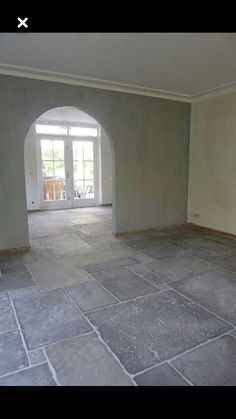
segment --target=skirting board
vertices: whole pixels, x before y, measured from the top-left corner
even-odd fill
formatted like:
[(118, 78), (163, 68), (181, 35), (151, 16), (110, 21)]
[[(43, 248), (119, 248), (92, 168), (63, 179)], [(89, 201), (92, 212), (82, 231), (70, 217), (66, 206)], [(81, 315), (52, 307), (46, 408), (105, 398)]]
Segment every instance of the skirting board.
[(236, 240), (236, 234), (224, 232), (223, 231), (210, 228), (202, 226), (197, 225), (192, 223), (187, 223), (187, 227), (188, 226), (192, 229), (206, 233), (211, 235), (215, 235), (220, 236), (223, 238), (227, 238)]
[(155, 228), (151, 228), (140, 230), (134, 230), (125, 232), (113, 233), (113, 235), (118, 237), (120, 236), (132, 234), (139, 234), (151, 231), (164, 231), (168, 229), (179, 228), (183, 228), (187, 226), (187, 224), (176, 224), (178, 225), (161, 226), (163, 227)]
[(28, 252), (30, 251), (30, 247), (29, 246), (27, 247), (12, 248), (8, 249), (0, 249), (0, 255), (3, 254), (19, 253)]

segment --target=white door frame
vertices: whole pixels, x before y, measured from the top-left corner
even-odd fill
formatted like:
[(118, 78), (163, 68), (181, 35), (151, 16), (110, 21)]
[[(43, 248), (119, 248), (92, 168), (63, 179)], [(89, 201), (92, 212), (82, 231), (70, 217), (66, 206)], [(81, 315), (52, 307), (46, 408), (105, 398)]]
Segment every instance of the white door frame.
[[(99, 166), (100, 162), (99, 153), (100, 138), (99, 129), (98, 130), (98, 137), (69, 136), (69, 126), (87, 126), (91, 127), (93, 124), (83, 124), (59, 123), (67, 128), (67, 135), (41, 134), (36, 134), (37, 153), (39, 186), (40, 198), (40, 209), (44, 210), (55, 209), (62, 209), (83, 207), (96, 206), (100, 204), (100, 175)], [(66, 192), (66, 200), (48, 201), (44, 201), (44, 191), (42, 173), (41, 139), (55, 139), (64, 141), (65, 170)], [(75, 199), (74, 195), (73, 164), (72, 141), (93, 141), (94, 159), (94, 198), (90, 199)], [(37, 121), (41, 125), (58, 125), (58, 121), (46, 122)], [(94, 127), (98, 128), (98, 125), (93, 125)]]
[[(37, 143), (38, 165), (39, 193), (40, 191), (40, 209), (44, 210), (57, 209), (65, 209), (71, 207), (70, 200), (70, 192), (68, 174), (68, 157), (67, 138), (66, 136), (48, 135), (41, 134), (37, 134)], [(42, 165), (41, 144), (41, 139), (62, 140), (64, 141), (64, 153), (65, 175), (65, 190), (66, 196), (65, 200), (61, 200), (49, 201), (44, 200), (44, 189), (42, 173)]]
[[(98, 153), (97, 146), (98, 146), (97, 142), (98, 138), (88, 137), (74, 137), (70, 136), (68, 141), (69, 151), (69, 156), (70, 162), (69, 160), (70, 174), (70, 179), (71, 201), (71, 208), (83, 207), (96, 206), (99, 204), (99, 184), (98, 161)], [(73, 141), (89, 141), (93, 143), (94, 173), (94, 198), (84, 199), (74, 199), (74, 187), (73, 158), (73, 154), (72, 145)]]

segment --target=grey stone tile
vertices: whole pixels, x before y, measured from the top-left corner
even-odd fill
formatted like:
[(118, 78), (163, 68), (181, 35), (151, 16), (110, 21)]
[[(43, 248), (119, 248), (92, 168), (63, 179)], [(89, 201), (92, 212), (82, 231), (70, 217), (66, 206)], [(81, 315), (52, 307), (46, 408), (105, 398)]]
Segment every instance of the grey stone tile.
[(220, 270), (206, 273), (192, 278), (171, 283), (171, 287), (204, 306), (209, 310), (218, 315), (227, 321), (236, 324), (236, 275), (228, 271)]
[(136, 259), (132, 258), (121, 258), (123, 259), (119, 259), (101, 262), (96, 263), (84, 266), (84, 270), (85, 269), (90, 273), (94, 273), (102, 271), (105, 271), (109, 269), (116, 269), (130, 265), (134, 264), (137, 262)]
[(236, 338), (236, 330), (235, 330), (231, 332), (230, 331), (230, 335), (231, 335)]
[(168, 284), (164, 283), (162, 284), (158, 284), (157, 288), (161, 291), (171, 290), (171, 288)]
[(113, 269), (108, 269), (104, 271), (93, 273), (94, 278), (98, 281), (109, 291), (116, 297), (121, 301), (130, 299), (152, 293), (157, 292), (157, 289), (136, 274), (123, 267), (118, 267)]
[(97, 327), (100, 332), (102, 337), (121, 361), (127, 370), (132, 373), (136, 373), (179, 354), (182, 352), (223, 333), (231, 328), (228, 324), (220, 320), (195, 304), (177, 294), (173, 291), (164, 291), (135, 300), (116, 305), (96, 311), (87, 315), (90, 321)]
[(186, 386), (190, 385), (167, 363), (160, 366), (152, 368), (152, 369), (145, 372), (135, 377), (135, 379), (136, 383), (140, 386)]
[(1, 295), (0, 296), (0, 332), (6, 331), (11, 329), (16, 328), (16, 323), (13, 311), (10, 302), (10, 300), (7, 294), (3, 294)]
[(154, 244), (151, 246), (141, 250), (143, 251), (143, 252), (152, 257), (156, 259), (164, 259), (172, 257), (180, 256), (188, 254), (189, 252), (185, 249), (175, 244), (168, 243), (166, 244)]
[(9, 373), (23, 368), (28, 366), (28, 362), (27, 358), (21, 339), (20, 334), (18, 330), (12, 331), (0, 334), (0, 376)]
[(169, 258), (165, 260), (160, 260), (155, 263), (148, 265), (148, 267), (150, 270), (158, 272), (171, 280), (177, 280), (190, 278), (199, 274), (217, 269), (217, 266), (203, 259), (198, 258), (193, 256), (180, 256), (176, 257)]
[(45, 348), (47, 355), (56, 373), (59, 383), (64, 386), (129, 386), (133, 384), (131, 380), (126, 374), (122, 368), (107, 349), (103, 343), (99, 340), (95, 334), (88, 334), (90, 335), (83, 336)]
[(175, 367), (196, 386), (236, 386), (236, 340), (230, 336), (225, 336), (196, 349), (172, 362)]
[(29, 265), (29, 269), (39, 287), (43, 290), (47, 290), (59, 288), (77, 284), (83, 282), (91, 280), (91, 278), (86, 271), (79, 267), (69, 260), (50, 261), (39, 262)]
[(7, 268), (3, 268), (1, 269), (2, 273), (2, 275), (16, 275), (16, 274), (28, 272), (25, 266), (26, 265), (22, 265), (22, 266), (11, 267)]
[(75, 286), (66, 288), (72, 298), (82, 311), (84, 312), (95, 309), (101, 307), (111, 305), (117, 303), (117, 300), (114, 298), (95, 281), (91, 281)]
[(103, 262), (111, 259), (107, 256), (105, 252), (101, 252), (97, 250), (91, 249), (88, 251), (69, 257), (69, 261), (70, 260), (77, 266), (81, 266), (85, 267), (86, 265), (95, 264), (93, 263)]
[(182, 245), (186, 245), (187, 247), (191, 247), (214, 256), (223, 256), (232, 253), (233, 249), (230, 247), (216, 241), (200, 237), (190, 237), (182, 240)]
[(32, 365), (38, 364), (43, 362), (47, 360), (46, 359), (45, 355), (43, 351), (44, 350), (40, 348), (32, 351), (29, 351), (29, 355), (30, 361)]
[(6, 254), (1, 254), (0, 257), (0, 265), (1, 269), (8, 267), (22, 266), (28, 263), (32, 263), (36, 260), (35, 257), (34, 253), (31, 251), (27, 252), (23, 252)]
[(0, 292), (4, 292), (16, 289), (35, 286), (35, 284), (31, 276), (28, 272), (23, 273), (4, 275), (0, 277)]
[(0, 379), (0, 386), (55, 386), (56, 384), (52, 377), (52, 375), (47, 364), (40, 365), (15, 373), (9, 375)]
[(138, 274), (141, 275), (146, 273), (150, 273), (151, 272), (147, 265), (140, 263), (135, 263), (137, 264), (128, 265), (127, 268), (133, 272)]
[(89, 325), (79, 312), (77, 311), (72, 303), (62, 290), (58, 289), (59, 290), (48, 291), (37, 297), (29, 298), (28, 297), (15, 299), (14, 303), (28, 348), (31, 350), (39, 347), (67, 339), (81, 334), (90, 331), (91, 327)]
[(39, 296), (41, 295), (41, 291), (35, 286), (30, 287), (24, 288), (23, 288), (11, 291), (9, 293), (12, 299), (14, 299), (24, 297), (34, 297)]
[(206, 255), (205, 258), (213, 263), (214, 263), (224, 269), (226, 269), (232, 272), (236, 273), (236, 258), (234, 255), (228, 256), (220, 256), (222, 257), (216, 256), (210, 256)]
[(146, 237), (146, 238), (141, 239), (137, 240), (133, 241), (135, 240), (129, 242), (129, 246), (135, 249), (142, 250), (152, 246), (156, 244), (154, 240)]
[(99, 251), (93, 248), (88, 252), (82, 253), (73, 256), (69, 259), (80, 265), (83, 266), (89, 265), (101, 262), (105, 262), (110, 261), (133, 257), (135, 256), (136, 252), (135, 250), (127, 247), (127, 248), (118, 249), (114, 250)]
[(135, 259), (139, 262), (140, 262), (145, 265), (148, 264), (153, 263), (151, 262), (156, 262), (156, 259), (153, 258), (149, 256), (144, 253), (136, 253), (135, 255)]
[(142, 275), (142, 277), (153, 285), (159, 287), (160, 284), (163, 284), (169, 281), (169, 279), (156, 272), (149, 272), (151, 273), (146, 273)]

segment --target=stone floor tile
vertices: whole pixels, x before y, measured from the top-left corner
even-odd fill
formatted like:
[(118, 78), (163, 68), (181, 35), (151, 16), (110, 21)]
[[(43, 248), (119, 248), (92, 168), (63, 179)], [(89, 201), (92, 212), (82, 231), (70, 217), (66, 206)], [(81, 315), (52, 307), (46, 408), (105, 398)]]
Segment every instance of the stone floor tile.
[(138, 297), (157, 292), (157, 289), (142, 278), (138, 275), (123, 267), (118, 267), (113, 269), (108, 269), (104, 271), (93, 273), (93, 277), (103, 285), (113, 295), (121, 301), (127, 300)]
[(231, 328), (228, 324), (220, 320), (195, 304), (177, 294), (173, 291), (164, 291), (135, 300), (101, 309), (95, 312), (87, 314), (88, 318), (99, 331), (102, 337), (118, 357), (127, 370), (131, 373), (136, 373), (179, 354), (182, 352), (223, 333)]
[(183, 379), (169, 364), (165, 363), (165, 364), (153, 368), (145, 372), (138, 375), (134, 378), (136, 382), (139, 386), (189, 386), (188, 382)]
[(23, 273), (13, 274), (9, 274), (1, 276), (0, 279), (0, 293), (21, 288), (30, 287), (34, 286), (35, 284), (29, 272), (25, 272)]
[(176, 257), (172, 257), (164, 260), (163, 259), (149, 265), (148, 266), (149, 270), (155, 271), (163, 275), (171, 280), (177, 280), (190, 278), (199, 274), (217, 269), (217, 266), (203, 259), (198, 258), (193, 256), (180, 256)]
[(225, 336), (198, 348), (180, 357), (171, 363), (187, 378), (195, 385), (200, 386), (236, 386), (236, 340), (230, 336)]
[(135, 264), (137, 262), (136, 259), (132, 258), (121, 258), (123, 259), (119, 259), (101, 262), (96, 263), (85, 266), (83, 267), (90, 273), (94, 273), (102, 271), (106, 271), (109, 269), (114, 269), (114, 270), (118, 268), (125, 267), (129, 265)]
[(101, 342), (94, 333), (67, 341), (46, 348), (47, 355), (56, 373), (60, 385), (67, 386), (129, 386), (133, 385), (132, 381), (119, 364), (113, 357), (102, 342)]
[(43, 362), (47, 360), (46, 359), (44, 352), (42, 348), (37, 349), (32, 351), (29, 351), (29, 358), (32, 365), (38, 364)]
[(210, 272), (188, 279), (170, 283), (171, 287), (197, 302), (225, 320), (234, 324), (236, 324), (236, 274), (223, 270)]
[(48, 366), (45, 362), (44, 364), (29, 368), (9, 375), (0, 379), (0, 386), (54, 386), (56, 385)]
[(16, 331), (12, 331), (0, 334), (0, 376), (23, 368), (28, 366), (28, 361), (26, 353), (22, 343), (21, 337), (19, 331), (15, 330)]
[(119, 301), (114, 298), (101, 286), (95, 281), (89, 281), (89, 282), (66, 288), (66, 289), (74, 301), (79, 307), (83, 312), (96, 309), (104, 306), (108, 306), (116, 303)]
[(87, 332), (92, 329), (82, 316), (76, 309), (72, 303), (62, 290), (59, 289), (42, 293), (40, 296), (29, 298), (28, 297), (15, 299), (14, 302), (16, 310), (26, 342), (27, 346), (30, 350), (46, 345), (67, 339)]
[(39, 287), (43, 290), (47, 290), (70, 286), (73, 285), (90, 280), (92, 279), (85, 270), (77, 266), (69, 260), (59, 260), (57, 261), (49, 261), (39, 262), (29, 265), (29, 269)]
[(7, 294), (1, 294), (0, 297), (0, 332), (7, 331), (9, 330), (17, 327), (13, 311), (11, 305), (10, 300)]

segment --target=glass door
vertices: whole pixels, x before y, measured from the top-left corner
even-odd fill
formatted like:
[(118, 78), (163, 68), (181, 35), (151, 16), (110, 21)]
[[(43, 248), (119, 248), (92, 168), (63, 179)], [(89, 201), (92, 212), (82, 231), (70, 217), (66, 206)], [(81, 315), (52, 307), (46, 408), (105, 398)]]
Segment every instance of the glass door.
[(52, 137), (40, 136), (39, 140), (40, 156), (40, 162), (41, 198), (41, 209), (53, 209), (66, 208), (70, 207), (70, 196), (68, 186), (69, 171), (68, 164), (68, 156), (66, 143), (67, 139), (62, 137)]
[(72, 138), (72, 166), (73, 170), (72, 179), (72, 187), (73, 193), (71, 194), (72, 198), (72, 206), (74, 207), (94, 205), (97, 205), (98, 198), (97, 187), (97, 178), (96, 173), (97, 169), (96, 164), (96, 143), (93, 138), (88, 138), (84, 139), (80, 138)]

